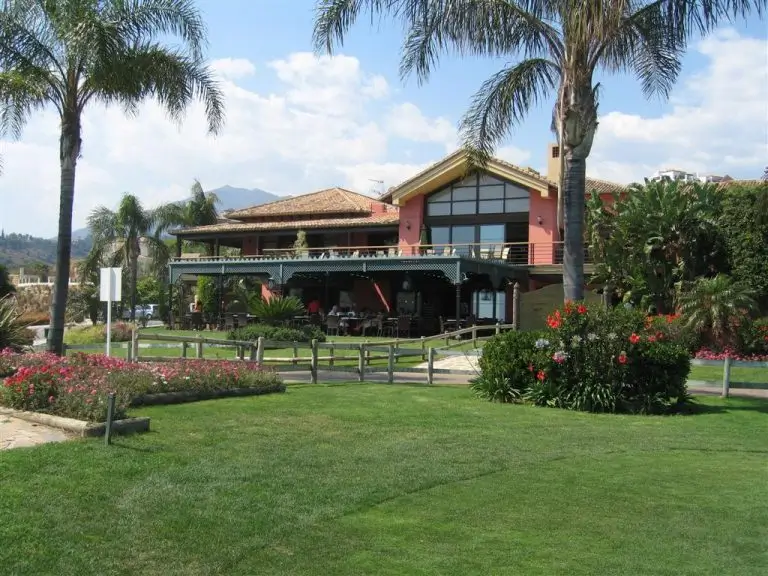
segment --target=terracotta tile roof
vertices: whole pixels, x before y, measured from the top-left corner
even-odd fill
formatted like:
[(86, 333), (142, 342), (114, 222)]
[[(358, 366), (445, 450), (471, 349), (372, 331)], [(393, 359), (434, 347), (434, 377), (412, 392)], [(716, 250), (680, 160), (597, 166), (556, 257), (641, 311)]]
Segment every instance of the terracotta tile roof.
[(321, 214), (369, 214), (373, 211), (372, 205), (381, 203), (376, 199), (341, 188), (334, 187), (307, 194), (287, 198), (261, 205), (234, 211), (227, 213), (226, 218), (238, 220), (276, 216), (297, 216)]
[(599, 194), (608, 194), (621, 191), (625, 191), (628, 187), (625, 185), (613, 182), (587, 177), (586, 180), (586, 194), (590, 195), (592, 190), (596, 190)]
[(194, 227), (171, 231), (172, 235), (181, 236), (215, 233), (230, 233), (292, 230), (351, 228), (387, 226), (396, 226), (399, 222), (399, 214), (395, 211), (367, 216), (355, 217), (325, 218), (300, 220), (255, 222), (228, 222), (214, 225)]

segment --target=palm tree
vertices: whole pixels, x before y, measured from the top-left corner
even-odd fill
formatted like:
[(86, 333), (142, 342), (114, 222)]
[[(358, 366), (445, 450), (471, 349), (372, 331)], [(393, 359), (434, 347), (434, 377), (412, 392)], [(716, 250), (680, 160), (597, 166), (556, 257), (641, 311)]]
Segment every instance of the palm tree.
[[(70, 265), (72, 216), (77, 162), (82, 152), (82, 114), (88, 105), (96, 102), (121, 105), (130, 113), (135, 113), (140, 103), (153, 97), (165, 108), (172, 120), (180, 121), (189, 105), (197, 99), (205, 103), (209, 130), (214, 133), (222, 126), (224, 114), (222, 95), (203, 58), (206, 36), (205, 25), (192, 0), (6, 0), (0, 9), (0, 133), (20, 137), (24, 126), (31, 114), (50, 107), (58, 112), (60, 119), (59, 159), (61, 168), (57, 260), (48, 350), (61, 354)], [(173, 45), (165, 44), (171, 36), (179, 40)]]
[(93, 247), (86, 259), (85, 267), (92, 277), (96, 269), (105, 264), (111, 266), (127, 268), (129, 274), (130, 312), (130, 320), (135, 321), (136, 291), (138, 277), (139, 259), (142, 244), (148, 247), (155, 267), (162, 268), (166, 265), (168, 258), (168, 248), (156, 232), (156, 217), (154, 213), (144, 208), (139, 199), (132, 195), (125, 194), (120, 203), (118, 209), (114, 212), (103, 206), (95, 209), (88, 218), (88, 226), (93, 239)]
[(475, 164), (482, 166), (494, 149), (541, 99), (554, 99), (553, 128), (557, 135), (563, 167), (560, 186), (565, 231), (563, 271), (565, 299), (583, 299), (584, 217), (586, 163), (598, 125), (598, 87), (593, 77), (599, 72), (632, 72), (640, 79), (644, 94), (667, 96), (681, 69), (681, 59), (691, 34), (710, 32), (720, 21), (762, 12), (767, 0), (626, 0), (620, 1), (538, 0), (319, 0), (314, 30), (315, 49), (332, 53), (335, 44), (342, 44), (347, 31), (364, 11), (374, 16), (390, 15), (402, 21), (406, 31), (400, 67), (403, 77), (415, 71), (420, 82), (426, 80), (442, 53), (452, 50), (461, 55), (517, 58), (514, 62), (483, 83), (459, 125), (463, 143)]
[(689, 289), (678, 294), (678, 304), (686, 326), (699, 334), (703, 335), (708, 343), (718, 345), (733, 345), (738, 323), (746, 319), (756, 310), (757, 306), (751, 290), (735, 282), (727, 275), (719, 274), (712, 278), (698, 278)]
[[(220, 201), (217, 195), (212, 192), (205, 193), (200, 182), (195, 180), (190, 190), (190, 197), (184, 202), (166, 204), (156, 209), (156, 215), (158, 227), (158, 232), (163, 233), (174, 227), (192, 227), (216, 224), (219, 218), (217, 207)], [(213, 255), (213, 248), (212, 244), (206, 244), (207, 255)]]

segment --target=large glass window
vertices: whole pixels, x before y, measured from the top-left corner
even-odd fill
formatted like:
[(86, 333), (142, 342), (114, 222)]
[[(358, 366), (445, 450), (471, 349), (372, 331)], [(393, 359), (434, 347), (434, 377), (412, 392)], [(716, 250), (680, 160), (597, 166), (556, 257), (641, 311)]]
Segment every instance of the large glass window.
[(475, 226), (452, 226), (452, 243), (454, 248), (459, 255), (469, 256), (473, 244), (475, 244)]
[(472, 312), (478, 319), (493, 319), (500, 322), (505, 322), (506, 318), (506, 292), (478, 291), (472, 294)]
[(450, 245), (450, 227), (431, 227), (431, 243), (436, 246), (439, 251), (442, 251), (445, 245)]
[(514, 213), (529, 212), (529, 191), (518, 185), (507, 183), (487, 175), (483, 174), (470, 176), (455, 184), (433, 194), (427, 199), (427, 216), (436, 216)]

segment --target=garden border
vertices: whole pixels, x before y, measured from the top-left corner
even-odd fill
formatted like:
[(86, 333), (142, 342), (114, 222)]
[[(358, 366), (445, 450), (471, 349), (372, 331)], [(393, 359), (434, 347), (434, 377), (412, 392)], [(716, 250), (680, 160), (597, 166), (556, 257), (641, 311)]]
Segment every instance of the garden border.
[[(91, 422), (37, 412), (22, 411), (0, 406), (0, 415), (2, 415), (59, 429), (69, 432), (81, 437), (96, 437), (104, 435), (106, 428), (106, 422)], [(123, 434), (146, 432), (150, 431), (150, 417), (137, 417), (112, 421), (112, 433)]]
[(232, 397), (240, 397), (255, 396), (285, 392), (286, 390), (286, 383), (282, 383), (259, 388), (238, 388), (214, 390), (200, 391), (194, 390), (158, 393), (148, 394), (134, 398), (129, 405), (133, 407), (157, 405), (164, 405), (177, 404)]

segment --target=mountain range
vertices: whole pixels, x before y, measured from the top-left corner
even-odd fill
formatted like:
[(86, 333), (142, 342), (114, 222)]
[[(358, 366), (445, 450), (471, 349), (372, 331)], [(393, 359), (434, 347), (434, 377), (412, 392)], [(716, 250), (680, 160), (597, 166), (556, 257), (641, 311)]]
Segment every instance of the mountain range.
[[(40, 263), (51, 265), (55, 263), (57, 238), (47, 239), (18, 234), (9, 235), (0, 237), (0, 263), (11, 269)], [(217, 195), (220, 201), (218, 205), (218, 213), (264, 204), (282, 198), (258, 188), (250, 189), (240, 188), (227, 185), (210, 191)], [(73, 246), (72, 258), (81, 258), (89, 252), (91, 244), (89, 230), (84, 228), (74, 230), (72, 234)]]

